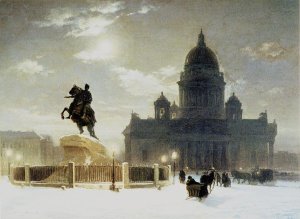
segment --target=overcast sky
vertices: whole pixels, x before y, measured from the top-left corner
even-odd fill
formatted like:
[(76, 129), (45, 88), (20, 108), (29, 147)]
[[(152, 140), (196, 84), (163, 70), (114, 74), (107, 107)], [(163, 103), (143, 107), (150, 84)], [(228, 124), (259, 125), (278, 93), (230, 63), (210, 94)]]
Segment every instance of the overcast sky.
[(69, 105), (70, 99), (63, 99), (74, 83), (82, 87), (88, 82), (94, 99), (92, 105), (96, 113), (97, 122), (95, 129), (102, 142), (109, 146), (123, 146), (124, 138), (121, 133), (129, 122), (131, 111), (137, 112), (142, 118), (153, 117), (154, 111), (153, 103), (163, 90), (169, 101), (178, 101), (178, 87), (176, 83), (183, 68), (185, 57), (191, 48), (195, 47), (201, 26), (206, 38), (206, 43), (217, 55), (221, 70), (225, 73), (226, 87), (226, 99), (234, 91), (242, 103), (244, 118), (258, 118), (259, 113), (267, 110), (269, 123), (276, 119), (278, 126), (278, 133), (275, 144), (275, 150), (299, 150), (300, 141), (299, 112), (299, 77), (298, 73), (299, 45), (299, 8), (298, 1), (268, 1), (264, 0), (252, 1), (218, 0), (192, 1), (99, 1), (28, 0), (2, 1), (0, 3), (0, 63), (1, 86), (0, 130), (33, 130), (40, 134), (51, 134), (56, 141), (61, 136), (79, 132), (74, 124), (68, 120), (61, 120), (60, 113), (64, 107)]

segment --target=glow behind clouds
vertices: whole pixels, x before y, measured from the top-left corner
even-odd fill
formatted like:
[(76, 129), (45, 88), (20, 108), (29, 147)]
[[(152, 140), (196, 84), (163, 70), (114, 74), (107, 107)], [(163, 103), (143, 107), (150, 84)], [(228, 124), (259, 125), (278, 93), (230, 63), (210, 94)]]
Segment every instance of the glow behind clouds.
[(0, 99), (2, 106), (0, 110), (0, 130), (33, 130), (42, 134), (50, 134), (57, 140), (60, 136), (79, 132), (76, 126), (69, 121), (62, 121), (59, 114), (65, 106), (69, 106), (70, 100), (63, 99), (74, 83), (82, 87), (88, 82), (94, 99), (92, 104), (97, 116), (96, 132), (103, 142), (110, 146), (120, 146), (124, 144), (121, 132), (129, 122), (132, 110), (139, 113), (142, 118), (153, 117), (153, 103), (162, 90), (170, 101), (178, 101), (178, 87), (176, 83), (183, 68), (185, 56), (196, 44), (199, 31), (202, 26), (206, 39), (206, 44), (216, 53), (226, 81), (226, 99), (234, 91), (243, 104), (244, 118), (257, 118), (259, 113), (267, 109), (270, 123), (275, 119), (278, 124), (278, 134), (275, 145), (277, 149), (299, 150), (299, 82), (298, 69), (299, 9), (298, 1), (181, 1), (72, 1), (37, 1), (31, 0), (23, 1), (0, 1), (1, 32), (0, 37), (0, 62), (1, 88)]

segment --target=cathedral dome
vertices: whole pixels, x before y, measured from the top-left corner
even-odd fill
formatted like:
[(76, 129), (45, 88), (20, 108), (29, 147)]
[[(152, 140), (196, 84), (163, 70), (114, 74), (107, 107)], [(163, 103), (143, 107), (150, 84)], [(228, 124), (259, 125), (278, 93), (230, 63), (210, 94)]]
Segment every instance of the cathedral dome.
[(185, 66), (197, 66), (211, 69), (215, 70), (219, 70), (219, 67), (217, 58), (213, 51), (210, 48), (206, 47), (205, 41), (204, 40), (204, 36), (201, 28), (201, 33), (199, 34), (198, 45), (192, 49), (190, 51), (186, 57), (185, 64)]

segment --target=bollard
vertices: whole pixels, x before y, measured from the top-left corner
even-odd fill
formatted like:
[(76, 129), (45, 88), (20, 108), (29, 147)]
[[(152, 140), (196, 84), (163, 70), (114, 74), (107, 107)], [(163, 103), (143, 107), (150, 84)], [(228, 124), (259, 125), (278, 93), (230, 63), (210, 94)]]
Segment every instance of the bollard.
[(128, 188), (130, 187), (129, 182), (129, 166), (127, 162), (123, 162), (122, 165), (122, 174), (123, 184), (123, 188)]
[(68, 178), (69, 188), (74, 188), (75, 186), (75, 163), (73, 162), (69, 162), (68, 165), (68, 173), (69, 171)]
[(30, 186), (30, 167), (27, 163), (24, 168), (25, 168), (25, 185)]
[(158, 164), (154, 164), (154, 186), (158, 186), (159, 184), (158, 185), (159, 181), (159, 165)]

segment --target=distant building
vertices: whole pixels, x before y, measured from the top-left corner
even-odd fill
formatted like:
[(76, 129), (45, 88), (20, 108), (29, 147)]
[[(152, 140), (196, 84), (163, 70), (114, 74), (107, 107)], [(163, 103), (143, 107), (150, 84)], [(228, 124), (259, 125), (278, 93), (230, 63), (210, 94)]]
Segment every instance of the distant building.
[(0, 131), (0, 154), (1, 174), (6, 175), (8, 172), (8, 168), (9, 164), (22, 166), (26, 164), (33, 165), (47, 165), (56, 164), (63, 160), (63, 150), (59, 147), (54, 147), (53, 142), (50, 136), (41, 136), (33, 132), (7, 131)]
[(16, 165), (24, 165), (25, 163), (39, 165), (41, 164), (41, 157), (40, 136), (34, 132), (4, 131), (0, 131), (0, 144), (1, 158), (2, 174), (6, 174), (8, 171), (8, 167), (9, 163)]
[(275, 153), (274, 154), (274, 168), (277, 170), (292, 171), (299, 170), (299, 164), (300, 166), (299, 159), (299, 155), (295, 153), (291, 153), (287, 151), (279, 151)]
[(154, 103), (155, 119), (142, 119), (135, 113), (132, 114), (130, 123), (123, 132), (125, 139), (125, 160), (134, 164), (160, 162), (162, 156), (166, 155), (170, 158), (172, 152), (176, 151), (178, 155), (177, 162), (180, 168), (187, 167), (191, 169), (195, 169), (208, 168), (213, 166), (218, 169), (250, 168), (258, 165), (261, 167), (273, 167), (273, 158), (275, 137), (277, 133), (277, 127), (276, 122), (268, 123), (267, 112), (261, 113), (258, 119), (242, 119), (243, 112), (241, 103), (237, 96), (233, 93), (226, 103), (224, 99), (225, 84), (223, 73), (219, 71), (219, 66), (217, 58), (213, 51), (206, 46), (204, 36), (201, 30), (197, 45), (188, 54), (185, 61), (184, 71), (180, 73), (180, 79), (177, 83), (179, 87), (179, 107), (175, 103), (171, 104), (163, 93)]

